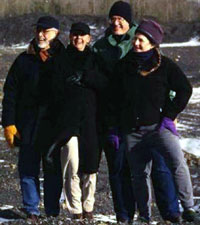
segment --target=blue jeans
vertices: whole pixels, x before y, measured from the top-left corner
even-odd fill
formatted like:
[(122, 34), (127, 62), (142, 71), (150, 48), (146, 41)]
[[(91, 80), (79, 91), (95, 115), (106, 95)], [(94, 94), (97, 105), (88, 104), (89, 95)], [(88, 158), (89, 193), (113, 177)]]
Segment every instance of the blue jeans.
[(163, 219), (166, 220), (171, 217), (176, 216), (180, 213), (179, 208), (178, 199), (173, 179), (172, 175), (170, 171), (165, 162), (164, 158), (160, 153), (156, 151), (152, 151), (152, 170), (151, 175), (154, 191), (156, 202), (160, 213)]
[(28, 145), (24, 145), (20, 147), (19, 156), (18, 167), (22, 194), (24, 209), (28, 214), (32, 214), (39, 215), (40, 213), (38, 208), (40, 200), (40, 186), (39, 177), (41, 160), (43, 161), (44, 181), (44, 201), (45, 211), (47, 215), (55, 215), (55, 216), (59, 214), (59, 201), (62, 189), (62, 177), (60, 163), (60, 154), (55, 155), (53, 160), (54, 164), (53, 165), (49, 165), (45, 157), (45, 153), (44, 155), (40, 152), (35, 150), (32, 146)]
[[(124, 168), (125, 158), (125, 146), (122, 144), (120, 144), (120, 148), (117, 150), (111, 146), (110, 146), (108, 142), (104, 147), (104, 150), (107, 162), (108, 167), (109, 177), (110, 186), (112, 194), (114, 209), (117, 219), (118, 220), (122, 219), (131, 220), (135, 212), (135, 210), (133, 206), (133, 201), (130, 206), (132, 209), (132, 211), (128, 210), (129, 205), (127, 206), (128, 201), (127, 203), (126, 199), (128, 196), (132, 196), (131, 182), (130, 177), (128, 172), (128, 168)], [(130, 201), (130, 198), (127, 200)]]
[(156, 198), (161, 214), (165, 219), (172, 214), (179, 212), (178, 204), (176, 194), (174, 187), (172, 178), (169, 169), (166, 167), (164, 159), (162, 155), (158, 150), (158, 139), (156, 139), (156, 130), (155, 132), (156, 124), (151, 126), (146, 126), (142, 127), (138, 130), (134, 129), (130, 134), (126, 135), (127, 153), (132, 178), (133, 190), (137, 203), (139, 211), (141, 216), (145, 217), (146, 219), (150, 219), (151, 215), (151, 190), (150, 179), (152, 168), (152, 161), (153, 163), (153, 171), (152, 175)]
[[(128, 160), (126, 159), (125, 148), (126, 148), (125, 144), (121, 141), (119, 150), (114, 149), (110, 143), (106, 143), (104, 149), (106, 157), (109, 170), (109, 178), (113, 199), (114, 208), (117, 218), (121, 218), (129, 220), (133, 218), (136, 208), (136, 203), (132, 187), (130, 168), (128, 164)], [(160, 212), (164, 220), (170, 217), (179, 213), (179, 209), (178, 200), (174, 184), (171, 173), (166, 164), (162, 155), (155, 151), (152, 153), (153, 161), (153, 166), (151, 175), (155, 192), (156, 201)]]

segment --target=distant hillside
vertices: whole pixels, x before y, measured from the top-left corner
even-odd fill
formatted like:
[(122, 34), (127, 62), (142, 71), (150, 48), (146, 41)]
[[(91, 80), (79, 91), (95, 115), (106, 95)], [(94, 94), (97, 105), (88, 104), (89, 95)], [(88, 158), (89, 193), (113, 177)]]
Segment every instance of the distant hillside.
[[(34, 34), (34, 27), (32, 26), (42, 14), (38, 13), (30, 13), (32, 14), (27, 14), (19, 16), (0, 18), (0, 45), (9, 46), (15, 44), (24, 43), (28, 43)], [(70, 27), (73, 22), (82, 21), (87, 23), (91, 28), (91, 33), (93, 38), (92, 40), (93, 42), (98, 38), (99, 38), (103, 35), (104, 31), (108, 25), (107, 17), (103, 16), (85, 16), (81, 15), (77, 16), (68, 15), (54, 15), (60, 22), (61, 31), (60, 34), (60, 39), (66, 44), (68, 40), (68, 36)], [(165, 33), (164, 42), (179, 42), (188, 41), (191, 37), (195, 37), (200, 36), (200, 21), (198, 22), (182, 22), (166, 23), (162, 23)]]
[[(116, 0), (24, 0), (26, 1), (18, 0), (0, 0), (0, 17), (12, 17), (17, 15), (21, 15), (33, 13), (45, 13), (59, 15), (87, 15), (98, 16), (107, 15), (110, 7)], [(163, 22), (173, 22), (171, 21), (180, 22), (187, 22), (196, 21), (200, 19), (200, 0), (125, 0), (130, 3), (133, 9), (136, 20), (146, 16), (152, 16), (158, 19)]]

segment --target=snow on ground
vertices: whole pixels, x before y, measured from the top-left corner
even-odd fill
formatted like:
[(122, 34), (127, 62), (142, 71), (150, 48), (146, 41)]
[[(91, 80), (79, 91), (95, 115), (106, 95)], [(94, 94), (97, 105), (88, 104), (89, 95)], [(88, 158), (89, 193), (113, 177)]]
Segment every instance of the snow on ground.
[(15, 44), (10, 46), (6, 46), (6, 48), (4, 45), (0, 45), (0, 50), (9, 49), (26, 49), (28, 46), (28, 44), (21, 42), (23, 43)]
[[(169, 43), (163, 43), (159, 46), (162, 48), (175, 47), (191, 47), (200, 46), (200, 43), (198, 35), (197, 37), (191, 38), (189, 41), (185, 42)], [(0, 50), (7, 48), (8, 49), (26, 49), (28, 47), (28, 43), (21, 42), (23, 43), (15, 44), (14, 44), (8, 47), (8, 46), (5, 47), (4, 45), (0, 45)], [(94, 34), (96, 35), (95, 29), (97, 29), (96, 26), (95, 25), (91, 25), (90, 27)], [(102, 26), (101, 28), (100, 26), (101, 31), (102, 30), (106, 29)], [(98, 29), (99, 31), (99, 27)]]
[[(97, 214), (95, 215), (94, 216), (93, 222), (99, 222), (104, 223), (115, 224), (117, 223), (115, 218), (117, 217), (114, 215), (107, 215)], [(16, 221), (16, 219), (7, 219), (0, 217), (0, 224), (4, 224), (5, 222), (10, 223), (8, 222)], [(2, 207), (0, 207), (0, 210), (6, 210), (15, 208), (13, 206), (5, 205)], [(152, 222), (153, 225), (155, 224), (155, 225), (159, 222), (153, 221)], [(71, 221), (70, 217), (68, 220)]]
[[(2, 205), (4, 206), (0, 207), (0, 211), (7, 210), (15, 208), (14, 207), (10, 205)], [(7, 219), (0, 217), (0, 224), (4, 224), (6, 222), (11, 222), (16, 220), (14, 219)]]
[(164, 43), (160, 45), (162, 47), (160, 48), (173, 47), (189, 47), (200, 46), (200, 44), (199, 37), (193, 37), (195, 38), (191, 38), (188, 42), (174, 43)]
[(187, 152), (192, 154), (198, 157), (200, 157), (200, 139), (198, 138), (182, 138), (184, 139), (180, 139), (181, 145), (183, 149)]
[(193, 93), (191, 98), (189, 102), (189, 104), (193, 104), (200, 103), (200, 87), (196, 87), (198, 88), (193, 88)]

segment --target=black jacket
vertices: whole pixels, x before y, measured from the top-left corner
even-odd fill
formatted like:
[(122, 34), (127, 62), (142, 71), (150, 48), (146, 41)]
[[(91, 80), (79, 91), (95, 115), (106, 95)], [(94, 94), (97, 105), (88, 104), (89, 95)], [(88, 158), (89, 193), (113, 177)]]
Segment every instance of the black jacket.
[(97, 56), (97, 60), (99, 67), (101, 71), (108, 79), (108, 83), (106, 88), (102, 92), (98, 94), (98, 108), (97, 112), (98, 116), (98, 127), (99, 133), (103, 135), (107, 131), (109, 127), (115, 126), (115, 120), (113, 114), (113, 102), (111, 98), (112, 92), (113, 81), (116, 75), (114, 71), (117, 63), (124, 58), (129, 51), (132, 47), (132, 40), (134, 36), (137, 25), (131, 24), (130, 30), (126, 34), (122, 35), (113, 35), (111, 27), (106, 30), (104, 37), (100, 39), (95, 43), (93, 48), (95, 53)]
[(10, 125), (16, 125), (21, 137), (21, 145), (28, 145), (33, 144), (37, 131), (39, 120), (40, 115), (39, 111), (40, 97), (39, 99), (41, 77), (46, 76), (46, 71), (51, 63), (52, 59), (60, 52), (62, 51), (64, 47), (60, 41), (56, 39), (52, 47), (49, 51), (50, 57), (45, 63), (40, 59), (39, 53), (39, 49), (36, 44), (34, 39), (30, 44), (28, 50), (20, 54), (16, 59), (12, 65), (8, 73), (4, 87), (4, 96), (2, 104), (3, 106), (2, 119), (2, 123), (3, 127)]
[[(80, 137), (80, 170), (87, 173), (92, 173), (97, 171), (98, 165), (98, 147), (96, 129), (96, 93), (106, 85), (107, 79), (100, 74), (98, 70), (94, 55), (88, 47), (82, 52), (70, 45), (69, 45), (66, 50), (55, 59), (52, 81), (52, 88), (55, 112), (53, 117), (55, 126), (55, 140), (61, 141), (61, 145), (67, 142), (70, 137), (75, 135)], [(78, 77), (78, 81), (73, 81)]]
[[(192, 93), (192, 88), (184, 73), (182, 71), (174, 62), (165, 56), (161, 56), (159, 52), (155, 50), (153, 57), (146, 63), (149, 65), (139, 65), (135, 59), (133, 51), (132, 49), (117, 67), (118, 78), (115, 92), (118, 93), (118, 103), (115, 104), (121, 112), (121, 126), (125, 132), (129, 132), (131, 128), (134, 128), (143, 125), (151, 125), (160, 122), (163, 117), (167, 117), (174, 120), (181, 111), (185, 108)], [(172, 89), (177, 95), (172, 99), (170, 99), (169, 93)], [(145, 76), (141, 75), (141, 71), (150, 70), (149, 74)]]

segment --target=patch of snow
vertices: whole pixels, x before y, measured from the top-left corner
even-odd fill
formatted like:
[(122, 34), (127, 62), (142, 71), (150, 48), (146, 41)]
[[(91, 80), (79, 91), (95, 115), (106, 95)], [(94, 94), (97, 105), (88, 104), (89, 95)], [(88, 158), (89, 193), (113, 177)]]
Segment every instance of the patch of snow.
[(199, 37), (193, 37), (195, 38), (191, 38), (188, 42), (172, 43), (164, 43), (160, 45), (161, 48), (172, 47), (189, 47), (200, 46), (200, 44)]
[(8, 205), (2, 205), (4, 206), (0, 207), (0, 210), (5, 210), (14, 208), (14, 206)]
[(1, 218), (0, 216), (0, 224), (5, 224), (3, 223), (8, 222), (17, 221), (14, 219), (9, 219)]
[(200, 157), (200, 139), (198, 138), (182, 138), (184, 139), (180, 139), (181, 145), (182, 147), (185, 151), (198, 157)]
[(6, 47), (3, 45), (0, 46), (0, 50), (5, 49), (26, 49), (27, 48), (29, 44), (22, 42), (23, 43), (15, 44), (14, 44), (10, 46), (6, 46)]
[(8, 165), (4, 165), (3, 167), (7, 168), (11, 166)]
[(200, 87), (196, 88), (193, 88), (193, 90), (192, 97), (190, 99), (189, 104), (193, 104), (200, 103)]

